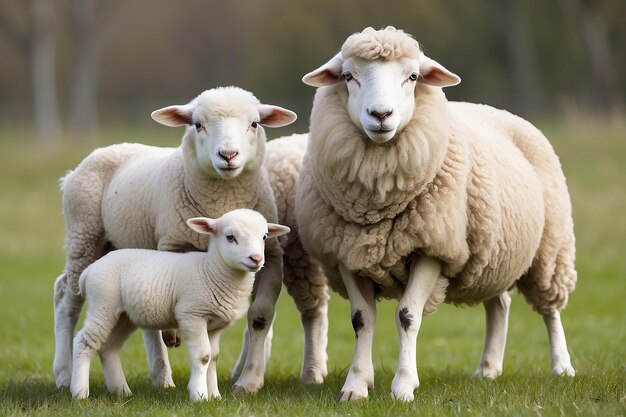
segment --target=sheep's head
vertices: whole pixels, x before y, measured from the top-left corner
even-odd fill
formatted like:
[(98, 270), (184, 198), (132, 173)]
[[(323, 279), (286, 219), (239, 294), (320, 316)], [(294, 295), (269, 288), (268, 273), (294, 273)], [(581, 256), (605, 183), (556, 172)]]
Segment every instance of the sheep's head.
[(267, 140), (262, 126), (279, 127), (287, 125), (296, 120), (296, 114), (288, 110), (277, 106), (262, 104), (248, 91), (235, 87), (224, 87), (205, 91), (186, 105), (175, 105), (154, 111), (151, 116), (155, 121), (168, 126), (189, 125), (185, 137), (191, 137), (195, 154), (195, 160), (199, 169), (207, 175), (227, 179), (235, 178), (247, 169), (256, 170), (260, 166), (263, 155), (259, 155), (259, 142)]
[(192, 218), (187, 221), (188, 226), (199, 233), (209, 235), (209, 250), (216, 250), (231, 270), (247, 272), (257, 272), (264, 264), (264, 250), (266, 238), (276, 237), (290, 232), (289, 227), (272, 223), (268, 223), (260, 213), (247, 209), (237, 209), (226, 213), (216, 220), (204, 217)]
[(303, 82), (314, 87), (328, 86), (345, 81), (348, 92), (348, 112), (353, 123), (362, 130), (373, 142), (384, 143), (391, 139), (406, 126), (411, 119), (415, 108), (415, 98), (416, 84), (420, 82), (439, 87), (455, 85), (460, 82), (460, 78), (435, 61), (424, 55), (417, 41), (402, 31), (390, 27), (377, 31), (368, 27), (362, 32), (351, 35), (345, 42), (341, 51), (325, 64), (303, 77)]

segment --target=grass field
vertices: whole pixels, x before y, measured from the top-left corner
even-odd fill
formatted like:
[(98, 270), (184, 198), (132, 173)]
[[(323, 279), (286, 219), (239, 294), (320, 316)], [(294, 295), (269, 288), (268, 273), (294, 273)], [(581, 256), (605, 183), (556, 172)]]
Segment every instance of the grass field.
[[(412, 404), (391, 402), (389, 392), (397, 361), (398, 345), (393, 314), (395, 302), (387, 301), (379, 304), (374, 351), (376, 382), (369, 400), (341, 405), (336, 399), (352, 357), (353, 340), (348, 303), (333, 294), (330, 306), (329, 377), (322, 386), (301, 386), (298, 378), (302, 348), (302, 333), (298, 315), (285, 290), (277, 308), (273, 355), (268, 368), (265, 386), (257, 396), (235, 397), (228, 376), (239, 351), (242, 320), (223, 334), (218, 373), (223, 400), (201, 404), (189, 403), (186, 388), (188, 369), (185, 349), (170, 351), (177, 389), (158, 392), (151, 389), (141, 337), (136, 333), (124, 349), (123, 362), (133, 397), (121, 400), (107, 394), (99, 364), (93, 361), (90, 400), (73, 402), (67, 390), (56, 391), (52, 370), (54, 349), (52, 295), (53, 280), (63, 269), (64, 255), (62, 249), (64, 230), (57, 180), (66, 170), (74, 167), (97, 143), (68, 143), (53, 149), (39, 148), (26, 135), (0, 131), (0, 334), (5, 335), (0, 347), (0, 414), (33, 416), (100, 415), (211, 415), (300, 416), (325, 415), (503, 415), (626, 416), (626, 127), (623, 122), (577, 122), (541, 124), (561, 158), (573, 198), (577, 243), (579, 284), (562, 316), (577, 377), (571, 379), (550, 377), (548, 341), (541, 317), (531, 312), (519, 294), (514, 296), (503, 377), (491, 382), (469, 378), (479, 359), (484, 337), (484, 317), (482, 307), (460, 309), (446, 305), (423, 322), (418, 342), (418, 363), (421, 385)], [(179, 132), (163, 129), (157, 134), (133, 131), (109, 132), (97, 144), (129, 140), (147, 143), (176, 145)]]

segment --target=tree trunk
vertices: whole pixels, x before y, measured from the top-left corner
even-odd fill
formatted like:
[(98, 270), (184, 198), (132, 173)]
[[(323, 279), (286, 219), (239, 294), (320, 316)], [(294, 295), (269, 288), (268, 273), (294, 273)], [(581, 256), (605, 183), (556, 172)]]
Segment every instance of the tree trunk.
[(528, 5), (526, 0), (507, 0), (504, 23), (505, 36), (514, 86), (514, 95), (513, 110), (522, 115), (527, 116), (540, 111), (540, 90), (535, 51), (529, 27)]
[(35, 124), (38, 140), (42, 142), (51, 143), (60, 136), (61, 130), (60, 116), (56, 85), (56, 62), (55, 58), (57, 29), (52, 1), (46, 0), (31, 0), (32, 34), (30, 47), (31, 55), (31, 74)]
[(99, 43), (96, 38), (96, 0), (73, 0), (71, 8), (72, 36), (74, 44), (74, 52), (70, 82), (70, 93), (69, 124), (71, 132), (76, 136), (88, 137), (93, 135), (97, 120), (97, 60)]

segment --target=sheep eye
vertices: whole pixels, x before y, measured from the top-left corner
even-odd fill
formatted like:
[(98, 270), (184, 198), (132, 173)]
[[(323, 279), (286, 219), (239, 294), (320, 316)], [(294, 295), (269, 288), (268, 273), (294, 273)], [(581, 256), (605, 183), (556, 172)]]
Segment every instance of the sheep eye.
[(342, 74), (343, 76), (347, 83), (348, 82), (354, 79), (354, 78), (350, 72), (345, 72)]
[(233, 234), (228, 234), (226, 235), (225, 236), (227, 241), (231, 243), (237, 243), (237, 241)]
[(418, 74), (417, 73), (413, 73), (409, 76), (408, 80), (413, 81), (413, 82), (417, 81), (418, 77)]
[(267, 234), (266, 233), (263, 237), (264, 242), (267, 238)]
[(203, 127), (201, 123), (197, 122), (194, 123), (196, 124), (194, 124), (197, 130), (199, 131), (203, 129)]
[(258, 124), (258, 122), (254, 121), (251, 123), (251, 127), (253, 128), (257, 128)]

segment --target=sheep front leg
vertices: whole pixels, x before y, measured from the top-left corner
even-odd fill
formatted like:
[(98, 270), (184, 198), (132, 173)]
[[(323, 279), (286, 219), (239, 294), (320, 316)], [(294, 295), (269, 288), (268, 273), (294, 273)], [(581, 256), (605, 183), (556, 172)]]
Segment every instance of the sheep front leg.
[(419, 387), (419, 381), (416, 364), (416, 340), (421, 324), (424, 307), (430, 296), (440, 275), (441, 265), (438, 261), (429, 257), (421, 257), (411, 263), (408, 282), (403, 295), (397, 307), (396, 314), (396, 324), (400, 340), (400, 351), (397, 370), (392, 382), (391, 397), (401, 401), (412, 401), (414, 397), (414, 391)]
[(503, 360), (505, 349), (508, 327), (508, 320), (511, 301), (511, 298), (507, 291), (497, 297), (491, 298), (483, 303), (486, 315), (486, 331), (484, 348), (480, 363), (473, 374), (474, 377), (483, 377), (491, 379), (495, 379), (502, 374), (503, 366)]
[(340, 393), (340, 401), (354, 400), (368, 397), (368, 390), (374, 387), (374, 374), (372, 360), (372, 347), (376, 314), (376, 310), (373, 283), (370, 279), (359, 278), (340, 263), (339, 270), (347, 292), (351, 306), (351, 313), (352, 323), (355, 333), (355, 350), (353, 360), (345, 382)]
[(270, 239), (266, 244), (266, 262), (264, 268), (255, 277), (254, 299), (248, 311), (248, 336), (249, 340), (247, 356), (242, 372), (233, 387), (233, 392), (237, 394), (257, 392), (263, 385), (267, 359), (269, 358), (269, 348), (267, 338), (274, 319), (275, 306), (281, 290), (282, 282), (282, 251), (276, 239)]
[(571, 364), (570, 356), (568, 350), (563, 327), (561, 321), (559, 311), (555, 310), (542, 316), (548, 332), (550, 347), (552, 372), (554, 375), (575, 376), (575, 371)]
[(320, 300), (320, 304), (314, 312), (301, 314), (301, 320), (304, 332), (304, 348), (303, 363), (301, 371), (301, 381), (306, 384), (322, 384), (327, 374), (327, 356), (326, 352), (328, 340), (327, 341), (328, 325), (328, 309), (327, 298)]
[(216, 330), (208, 333), (209, 340), (211, 348), (211, 359), (209, 363), (207, 374), (207, 382), (208, 392), (209, 396), (217, 399), (221, 398), (218, 386), (217, 375), (217, 363), (219, 356), (219, 345), (221, 330)]
[(58, 388), (65, 387), (70, 387), (72, 368), (72, 348), (74, 333), (84, 301), (82, 296), (72, 293), (67, 280), (67, 274), (65, 273), (57, 278), (54, 285), (54, 321), (55, 347), (55, 356), (53, 366), (53, 370)]
[(205, 401), (212, 397), (209, 394), (207, 384), (207, 373), (211, 356), (211, 348), (207, 332), (207, 320), (200, 317), (190, 316), (185, 316), (178, 319), (179, 327), (182, 336), (186, 342), (187, 346), (191, 370), (191, 373), (188, 385), (188, 390), (192, 401)]

